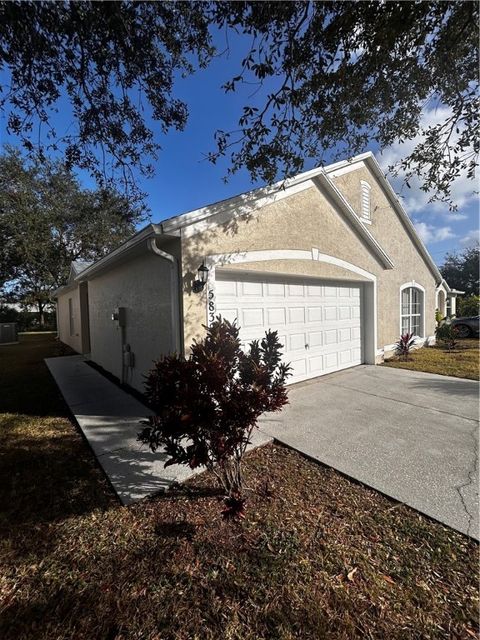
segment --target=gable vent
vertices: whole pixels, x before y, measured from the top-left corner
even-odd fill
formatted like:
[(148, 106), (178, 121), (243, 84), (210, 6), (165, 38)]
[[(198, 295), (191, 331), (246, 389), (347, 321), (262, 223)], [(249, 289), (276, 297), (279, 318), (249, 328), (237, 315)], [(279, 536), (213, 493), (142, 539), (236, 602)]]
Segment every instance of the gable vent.
[(368, 182), (361, 180), (361, 217), (370, 221), (371, 217), (371, 188)]

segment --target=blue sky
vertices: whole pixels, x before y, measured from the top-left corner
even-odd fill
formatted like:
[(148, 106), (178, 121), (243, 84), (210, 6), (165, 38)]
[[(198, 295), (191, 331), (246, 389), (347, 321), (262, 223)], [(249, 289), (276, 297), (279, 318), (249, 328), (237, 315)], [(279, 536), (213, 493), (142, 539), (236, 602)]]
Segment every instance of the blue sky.
[[(234, 195), (260, 185), (251, 183), (249, 173), (243, 170), (231, 177), (226, 185), (223, 180), (228, 168), (228, 161), (222, 160), (214, 166), (204, 158), (205, 154), (214, 149), (213, 135), (216, 129), (234, 130), (243, 106), (253, 101), (247, 97), (253, 92), (253, 87), (244, 87), (234, 93), (224, 94), (220, 86), (237, 72), (245, 44), (239, 38), (230, 40), (231, 53), (229, 58), (223, 57), (215, 59), (209, 67), (177, 82), (176, 93), (189, 105), (189, 120), (185, 130), (157, 136), (163, 148), (155, 165), (155, 177), (151, 179), (140, 178), (140, 186), (147, 194), (147, 201), (152, 213), (152, 221), (158, 222), (166, 218)], [(402, 198), (408, 213), (436, 262), (441, 265), (446, 252), (460, 251), (478, 238), (478, 197), (471, 192), (479, 186), (461, 177), (454, 194), (459, 207), (458, 213), (450, 213), (445, 205), (428, 204), (428, 199), (414, 182), (411, 189), (405, 188), (400, 180), (392, 180), (392, 184)], [(408, 147), (395, 146), (384, 151), (381, 156), (373, 145), (371, 148), (385, 169), (393, 160), (399, 159)], [(68, 107), (61, 103), (59, 113), (51, 120), (60, 134), (70, 124)], [(6, 119), (3, 115), (0, 124), (0, 143), (18, 144), (17, 140), (6, 132)], [(425, 120), (429, 122), (443, 116), (441, 111), (425, 113)], [(86, 186), (92, 186), (92, 181), (83, 173), (80, 178)], [(310, 162), (304, 168), (309, 169), (315, 166)], [(255, 98), (261, 102), (263, 93)]]

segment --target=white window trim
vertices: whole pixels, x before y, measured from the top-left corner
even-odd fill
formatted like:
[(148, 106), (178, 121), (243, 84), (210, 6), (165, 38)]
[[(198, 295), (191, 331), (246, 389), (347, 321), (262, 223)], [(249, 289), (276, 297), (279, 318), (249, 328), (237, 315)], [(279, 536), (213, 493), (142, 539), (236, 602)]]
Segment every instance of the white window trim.
[(422, 292), (421, 316), (420, 320), (421, 328), (421, 335), (415, 335), (414, 338), (418, 340), (424, 340), (425, 336), (425, 295), (426, 291), (424, 287), (417, 282), (413, 280), (413, 281), (402, 284), (400, 288), (399, 297), (399, 335), (402, 336), (402, 292), (406, 289), (411, 288), (415, 288)]

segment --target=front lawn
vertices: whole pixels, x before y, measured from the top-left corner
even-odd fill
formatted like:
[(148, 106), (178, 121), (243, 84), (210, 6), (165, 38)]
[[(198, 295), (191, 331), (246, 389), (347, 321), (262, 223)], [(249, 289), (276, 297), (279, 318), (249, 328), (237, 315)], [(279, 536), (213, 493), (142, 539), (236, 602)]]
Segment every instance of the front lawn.
[(399, 368), (477, 380), (479, 379), (480, 366), (479, 359), (479, 339), (466, 339), (458, 341), (458, 346), (450, 352), (441, 345), (418, 349), (412, 352), (407, 361), (395, 356), (385, 361), (383, 365)]
[(248, 492), (247, 519), (238, 524), (224, 523), (219, 516), (221, 500), (209, 474), (201, 474), (176, 491), (126, 508), (119, 505), (76, 429), (41, 359), (55, 351), (53, 339), (44, 336), (0, 349), (0, 509), (0, 639), (147, 640), (263, 640), (383, 638), (395, 639), (477, 637), (478, 579), (478, 544), (461, 535), (283, 447), (270, 445), (249, 453), (246, 462)]

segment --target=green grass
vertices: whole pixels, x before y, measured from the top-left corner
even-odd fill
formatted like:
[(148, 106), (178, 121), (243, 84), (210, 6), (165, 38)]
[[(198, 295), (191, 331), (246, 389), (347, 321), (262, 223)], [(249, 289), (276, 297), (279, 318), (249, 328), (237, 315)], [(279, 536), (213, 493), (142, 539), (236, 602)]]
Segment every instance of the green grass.
[(450, 351), (441, 345), (438, 346), (426, 347), (413, 351), (409, 356), (408, 362), (396, 356), (385, 361), (384, 365), (387, 366), (405, 369), (478, 380), (480, 371), (479, 352), (479, 343), (478, 339), (468, 339), (466, 340), (459, 340), (456, 348)]
[(239, 524), (224, 523), (219, 516), (221, 498), (209, 474), (200, 474), (183, 488), (127, 508), (119, 505), (74, 425), (41, 359), (57, 350), (52, 336), (30, 336), (19, 345), (0, 349), (0, 511), (0, 639), (8, 639), (226, 640), (361, 639), (476, 638), (478, 597), (478, 545), (465, 537), (283, 447), (270, 445), (249, 453), (246, 461), (247, 519)]

